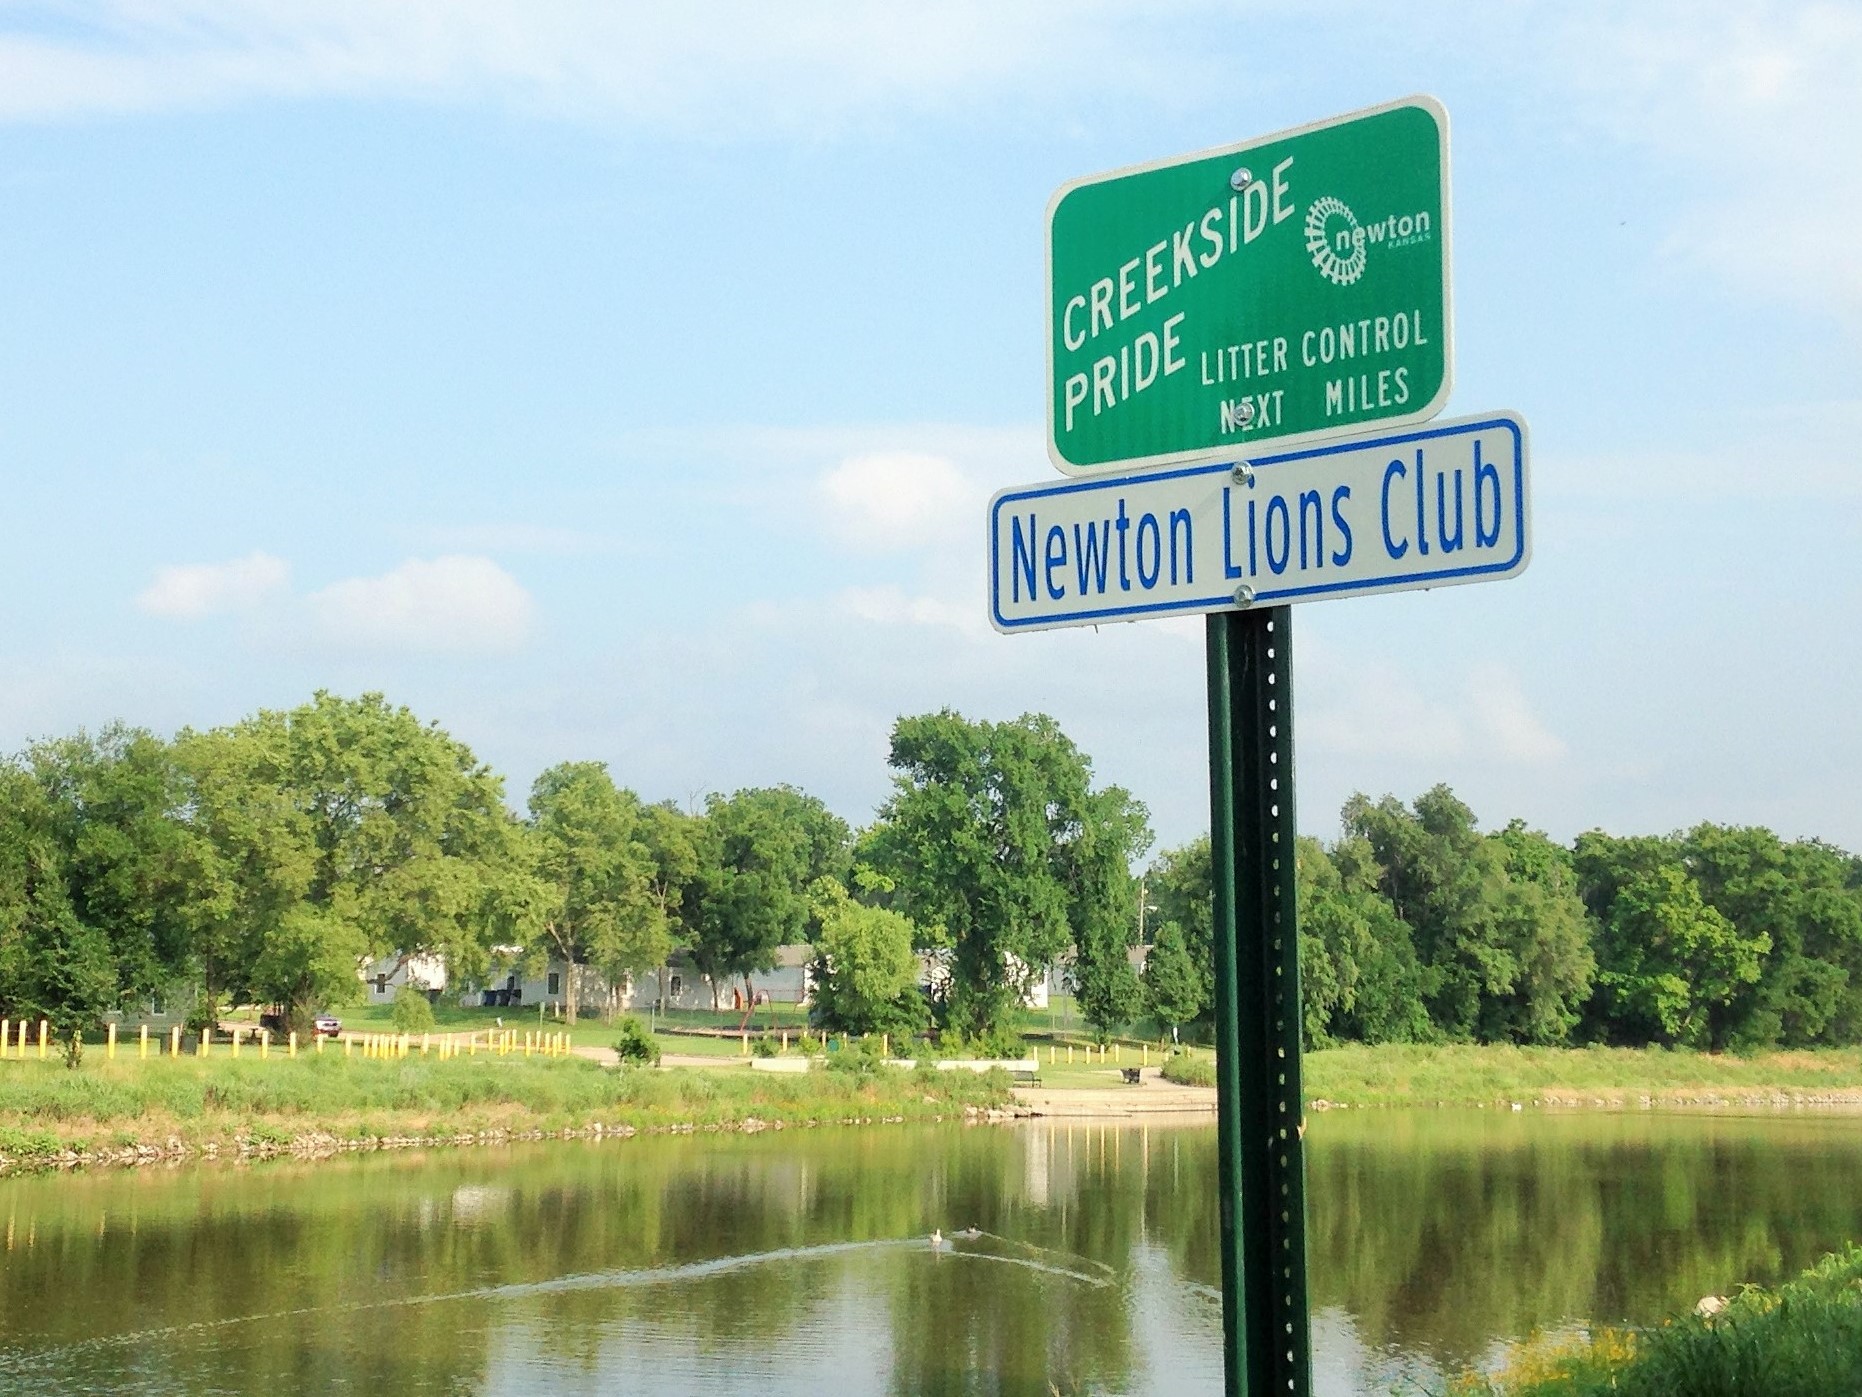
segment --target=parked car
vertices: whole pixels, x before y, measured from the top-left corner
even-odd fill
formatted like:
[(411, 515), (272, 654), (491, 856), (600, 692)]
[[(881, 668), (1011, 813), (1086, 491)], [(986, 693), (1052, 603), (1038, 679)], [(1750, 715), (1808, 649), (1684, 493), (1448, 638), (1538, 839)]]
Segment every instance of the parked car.
[(341, 1034), (342, 1027), (340, 1019), (333, 1015), (325, 1013), (316, 1016), (314, 1020), (314, 1031), (317, 1037), (334, 1038)]

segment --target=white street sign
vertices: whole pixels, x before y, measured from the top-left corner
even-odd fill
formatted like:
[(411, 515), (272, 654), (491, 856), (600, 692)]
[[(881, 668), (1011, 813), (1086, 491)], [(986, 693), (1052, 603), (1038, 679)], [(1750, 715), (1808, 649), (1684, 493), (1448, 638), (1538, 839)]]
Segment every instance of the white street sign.
[(990, 621), (1005, 632), (1132, 620), (1504, 579), (1522, 573), (1531, 557), (1526, 425), (1517, 414), (1503, 412), (1390, 434), (1254, 456), (1245, 464), (1215, 464), (1006, 489), (992, 498), (989, 514)]

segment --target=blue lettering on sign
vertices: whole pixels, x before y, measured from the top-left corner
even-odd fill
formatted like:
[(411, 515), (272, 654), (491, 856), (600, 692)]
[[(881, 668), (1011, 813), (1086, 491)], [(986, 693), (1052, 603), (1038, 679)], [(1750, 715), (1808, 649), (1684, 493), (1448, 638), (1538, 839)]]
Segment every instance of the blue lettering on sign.
[(1091, 523), (1074, 525), (1075, 556), (1080, 595), (1087, 595), (1090, 586), (1102, 596), (1105, 591), (1112, 525), (1109, 519), (1097, 528)]
[[(1283, 496), (1275, 495), (1268, 503), (1265, 513), (1266, 528), (1265, 546), (1268, 568), (1276, 575), (1284, 574), (1291, 557), (1291, 525), (1289, 508)], [(1275, 529), (1276, 514), (1278, 515), (1279, 545), (1276, 550)]]
[(1045, 552), (1045, 579), (1046, 589), (1051, 599), (1058, 601), (1066, 597), (1064, 586), (1055, 586), (1054, 575), (1057, 570), (1061, 570), (1064, 583), (1064, 570), (1067, 559), (1065, 530), (1059, 525), (1053, 525), (1048, 529)]
[[(1251, 459), (1252, 473), (1210, 463), (1164, 473), (1001, 494), (992, 508), (992, 619), (1003, 630), (1233, 607), (1236, 583), (1250, 583), (1254, 605), (1512, 575), (1524, 567), (1529, 549), (1523, 428), (1514, 418), (1498, 418), (1353, 445), (1349, 442)], [(1221, 568), (1196, 569), (1197, 524), (1221, 532)], [(1360, 534), (1382, 545), (1365, 554), (1356, 547)]]
[(1239, 579), (1243, 574), (1242, 569), (1233, 562), (1231, 504), (1231, 488), (1225, 485), (1221, 490), (1224, 573), (1225, 580)]
[(1350, 486), (1342, 485), (1333, 490), (1331, 508), (1334, 525), (1341, 538), (1340, 549), (1331, 557), (1334, 566), (1345, 567), (1350, 563), (1353, 545), (1351, 528), (1343, 512), (1343, 505), (1351, 496)]
[(1027, 535), (1023, 535), (1021, 515), (1012, 515), (1011, 536), (1011, 553), (1012, 601), (1019, 603), (1022, 599), (1022, 588), (1024, 576), (1028, 597), (1032, 601), (1036, 596), (1035, 564), (1032, 543), (1036, 530), (1036, 515), (1031, 512), (1028, 516)]
[(1173, 586), (1179, 583), (1179, 554), (1178, 539), (1180, 531), (1183, 540), (1181, 554), (1184, 584), (1194, 583), (1192, 516), (1188, 509), (1172, 510), (1169, 519), (1170, 581)]
[[(1503, 519), (1502, 488), (1499, 473), (1492, 463), (1482, 461), (1482, 441), (1477, 437), (1474, 443), (1474, 510), (1477, 547), (1483, 549), (1493, 548), (1499, 541)], [(1484, 490), (1490, 484), (1492, 488), (1493, 521), (1490, 531), (1485, 524), (1483, 510)]]
[[(1140, 584), (1148, 591), (1157, 585), (1162, 567), (1162, 537), (1159, 522), (1154, 514), (1146, 513), (1139, 520), (1136, 543), (1136, 557)], [(1148, 532), (1151, 555), (1150, 566), (1146, 566), (1146, 542)]]
[(1384, 545), (1388, 556), (1393, 559), (1399, 559), (1406, 555), (1409, 549), (1408, 540), (1400, 542), (1391, 534), (1392, 520), (1390, 498), (1392, 481), (1396, 478), (1406, 474), (1406, 469), (1401, 459), (1392, 459), (1385, 469), (1380, 502)]

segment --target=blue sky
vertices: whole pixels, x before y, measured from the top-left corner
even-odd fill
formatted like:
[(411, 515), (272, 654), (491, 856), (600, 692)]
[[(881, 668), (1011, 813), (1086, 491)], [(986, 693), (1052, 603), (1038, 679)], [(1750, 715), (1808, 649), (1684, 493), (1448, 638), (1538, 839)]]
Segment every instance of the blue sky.
[(1050, 711), (1176, 843), (1207, 824), (1200, 625), (1194, 620), (1003, 638), (984, 619), (982, 509), (994, 489), (1052, 477), (1043, 447), (1043, 212), (1052, 189), (1077, 175), (1240, 140), (1419, 91), (1440, 97), (1452, 118), (1457, 415), (1513, 407), (1534, 430), (1535, 563), (1511, 583), (1312, 605), (1295, 614), (1300, 823), (1329, 835), (1344, 797), (1452, 785), (1490, 825), (1517, 815), (1554, 833), (1667, 830), (1702, 818), (1759, 823), (1860, 848), (1862, 521), (1862, 8), (1853, 4), (1401, 5), (696, 3), (650, 8), (571, 0), (120, 1), (0, 4), (0, 748), (120, 718), (165, 732), (302, 701), (314, 688), (379, 689), (460, 735), (521, 794), (555, 760), (595, 757), (651, 799), (789, 780), (862, 822), (887, 791), (886, 735), (896, 715), (950, 705), (976, 717)]

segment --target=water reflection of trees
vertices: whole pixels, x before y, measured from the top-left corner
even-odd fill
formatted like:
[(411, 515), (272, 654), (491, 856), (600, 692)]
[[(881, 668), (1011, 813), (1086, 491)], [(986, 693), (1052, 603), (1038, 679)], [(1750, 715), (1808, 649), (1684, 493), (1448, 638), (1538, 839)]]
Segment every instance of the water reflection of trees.
[[(899, 1394), (1127, 1389), (1142, 1381), (1131, 1315), (1141, 1307), (1139, 1251), (1162, 1252), (1179, 1284), (1220, 1284), (1212, 1129), (1035, 1124), (1018, 1128), (885, 1129), (707, 1136), (263, 1167), (0, 1182), (0, 1384), (28, 1375), (46, 1395), (101, 1387), (159, 1359), (163, 1389), (476, 1391), (528, 1352), (592, 1374), (622, 1373), (643, 1334), (670, 1341), (729, 1372), (809, 1335), (857, 1336), (891, 1349), (891, 1389)], [(1462, 1364), (1502, 1337), (1582, 1319), (1643, 1321), (1744, 1281), (1777, 1279), (1862, 1230), (1862, 1146), (1842, 1119), (1359, 1112), (1315, 1118), (1308, 1159), (1314, 1303), (1346, 1312), (1364, 1341)], [(935, 1256), (924, 1237), (966, 1226), (985, 1235)]]

